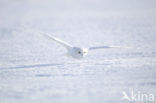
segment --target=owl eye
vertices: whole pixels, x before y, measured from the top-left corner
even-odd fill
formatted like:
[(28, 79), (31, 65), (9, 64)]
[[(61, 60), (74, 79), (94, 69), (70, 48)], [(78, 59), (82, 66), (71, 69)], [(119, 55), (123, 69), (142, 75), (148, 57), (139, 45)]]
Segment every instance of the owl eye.
[(80, 50), (78, 53), (81, 54)]

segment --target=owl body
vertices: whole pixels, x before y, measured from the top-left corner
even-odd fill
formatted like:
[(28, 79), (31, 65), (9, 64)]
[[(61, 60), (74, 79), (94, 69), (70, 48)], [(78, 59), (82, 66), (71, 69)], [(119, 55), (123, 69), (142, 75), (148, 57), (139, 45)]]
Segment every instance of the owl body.
[(71, 47), (68, 51), (68, 54), (72, 57), (78, 59), (84, 58), (88, 53), (88, 49), (86, 48), (75, 47)]

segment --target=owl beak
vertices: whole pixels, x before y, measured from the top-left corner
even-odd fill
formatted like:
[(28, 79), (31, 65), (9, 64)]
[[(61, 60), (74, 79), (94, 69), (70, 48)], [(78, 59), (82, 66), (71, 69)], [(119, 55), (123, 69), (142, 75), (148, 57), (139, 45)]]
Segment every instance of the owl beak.
[(83, 56), (84, 56), (83, 52), (82, 55)]

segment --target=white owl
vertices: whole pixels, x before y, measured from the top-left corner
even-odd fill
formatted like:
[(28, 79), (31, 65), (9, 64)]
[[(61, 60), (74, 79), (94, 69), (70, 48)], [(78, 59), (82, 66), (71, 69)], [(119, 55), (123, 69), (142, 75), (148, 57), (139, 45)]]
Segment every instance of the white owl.
[[(100, 49), (115, 48), (122, 48), (118, 46), (104, 46), (92, 47), (88, 48), (76, 47), (70, 44), (55, 37), (49, 34), (48, 34), (41, 32), (39, 33), (44, 34), (45, 37), (54, 41), (60, 44), (66, 48), (68, 52), (68, 55), (76, 59), (81, 59), (87, 56), (88, 52), (88, 51), (93, 50)], [(125, 47), (128, 48), (130, 47)]]

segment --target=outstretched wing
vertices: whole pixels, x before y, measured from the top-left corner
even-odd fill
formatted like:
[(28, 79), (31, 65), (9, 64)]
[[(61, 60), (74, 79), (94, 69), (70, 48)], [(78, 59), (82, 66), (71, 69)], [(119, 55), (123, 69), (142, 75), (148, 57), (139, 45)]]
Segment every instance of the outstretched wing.
[(64, 41), (61, 40), (53, 36), (51, 36), (51, 35), (46, 33), (40, 32), (42, 34), (47, 38), (56, 42), (60, 44), (68, 49), (72, 47), (73, 47), (73, 46)]
[(90, 47), (89, 50), (104, 49), (115, 48), (129, 48), (131, 47), (126, 47), (114, 46), (98, 46), (96, 47)]

